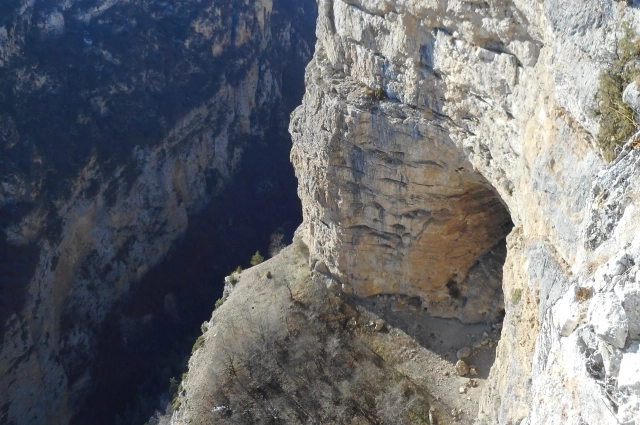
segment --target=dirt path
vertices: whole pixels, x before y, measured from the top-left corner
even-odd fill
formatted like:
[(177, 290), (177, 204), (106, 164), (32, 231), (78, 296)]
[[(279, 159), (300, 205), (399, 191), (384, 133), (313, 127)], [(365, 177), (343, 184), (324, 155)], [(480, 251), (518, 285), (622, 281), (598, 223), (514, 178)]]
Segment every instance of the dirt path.
[[(376, 337), (369, 337), (371, 345), (385, 354), (389, 362), (397, 362), (397, 368), (411, 379), (427, 387), (432, 396), (441, 423), (449, 423), (472, 424), (477, 415), (479, 398), (495, 358), (495, 346), (500, 336), (500, 325), (484, 324), (465, 325), (456, 319), (444, 319), (431, 316), (423, 310), (414, 306), (404, 297), (387, 295), (368, 298), (350, 297), (360, 310), (369, 316), (374, 329), (376, 321), (382, 319), (386, 324)], [(468, 365), (475, 366), (478, 375), (468, 374), (461, 377), (456, 372), (457, 352), (464, 347), (471, 349), (471, 355), (463, 361)]]

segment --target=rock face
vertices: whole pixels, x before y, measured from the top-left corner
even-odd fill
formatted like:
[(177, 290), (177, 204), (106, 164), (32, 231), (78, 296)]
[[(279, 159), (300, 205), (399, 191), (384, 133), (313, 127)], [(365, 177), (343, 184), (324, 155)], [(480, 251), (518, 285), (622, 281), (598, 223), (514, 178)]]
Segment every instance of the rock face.
[[(304, 216), (303, 232), (311, 250), (310, 265), (361, 295), (397, 293), (421, 297), (430, 312), (471, 322), (496, 318), (502, 307), (500, 285), (504, 294), (505, 320), (496, 362), (481, 404), (480, 424), (528, 424), (633, 423), (640, 415), (640, 396), (635, 382), (618, 376), (621, 361), (625, 370), (635, 370), (640, 249), (640, 214), (636, 206), (640, 193), (640, 151), (627, 145), (610, 165), (604, 162), (594, 142), (599, 126), (592, 113), (599, 72), (611, 59), (623, 20), (640, 21), (637, 9), (612, 0), (517, 1), (321, 0), (319, 6), (316, 53), (306, 72), (307, 90), (302, 106), (294, 113), (290, 129), (295, 143), (291, 157), (296, 169)], [(500, 240), (510, 231), (510, 220), (515, 226), (507, 238), (503, 275), (488, 263), (499, 258)]]
[[(326, 34), (317, 45), (318, 51), (307, 73), (307, 92), (302, 106), (293, 115), (291, 127), (294, 144), (292, 159), (300, 182), (299, 195), (302, 200), (305, 220), (304, 228), (312, 242), (312, 261), (326, 263), (331, 274), (361, 295), (396, 293), (422, 297), (432, 311), (442, 315), (457, 316), (468, 322), (494, 318), (501, 305), (482, 302), (481, 298), (499, 291), (500, 279), (492, 279), (493, 273), (482, 272), (494, 255), (491, 251), (506, 235), (510, 227), (509, 214), (496, 192), (482, 175), (474, 171), (465, 153), (456, 147), (445, 127), (445, 117), (434, 119), (441, 111), (429, 108), (442, 101), (437, 92), (432, 99), (416, 95), (416, 103), (405, 103), (396, 99), (382, 100), (370, 86), (379, 87), (382, 80), (376, 83), (371, 64), (362, 67), (344, 53), (337, 57), (328, 56), (328, 52), (356, 48), (351, 38), (339, 38), (340, 31), (360, 31), (360, 37), (379, 35), (388, 31), (382, 27), (369, 28), (362, 22), (348, 22), (347, 17), (354, 13), (362, 18), (369, 17), (382, 26), (386, 21), (363, 12), (354, 6), (338, 2), (334, 4), (335, 24), (321, 15), (319, 23), (320, 34)], [(473, 280), (486, 287), (479, 297), (470, 294), (474, 285), (466, 278), (475, 274)], [(436, 90), (434, 76), (427, 77), (426, 69), (423, 91)], [(392, 84), (381, 91), (386, 96), (401, 96), (391, 91)], [(422, 54), (419, 50), (410, 54), (419, 62)], [(370, 55), (385, 55), (376, 48)], [(363, 41), (366, 46), (376, 41), (372, 39)], [(340, 22), (344, 28), (331, 29)], [(353, 24), (365, 27), (354, 29)]]
[(270, 0), (178, 2), (57, 1), (45, 2), (10, 0), (0, 5), (0, 381), (0, 422), (20, 424), (66, 423), (91, 384), (90, 366), (99, 326), (116, 301), (129, 292), (133, 284), (162, 259), (188, 226), (189, 218), (230, 180), (244, 151), (287, 122), (285, 111), (293, 98), (292, 70), (305, 64), (311, 57), (313, 34), (306, 29), (315, 19), (314, 3)]

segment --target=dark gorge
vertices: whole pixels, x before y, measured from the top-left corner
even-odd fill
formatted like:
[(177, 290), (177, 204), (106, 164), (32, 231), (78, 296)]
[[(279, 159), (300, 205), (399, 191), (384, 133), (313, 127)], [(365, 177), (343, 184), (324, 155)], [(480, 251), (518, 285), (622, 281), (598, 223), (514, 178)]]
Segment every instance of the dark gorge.
[(222, 293), (224, 277), (238, 266), (246, 267), (257, 249), (266, 257), (273, 233), (281, 234), (287, 243), (302, 219), (290, 157), (291, 138), (287, 131), (290, 114), (304, 94), (304, 69), (314, 52), (316, 9), (314, 0), (165, 2), (72, 1), (31, 2), (7, 1), (0, 6), (0, 311), (2, 372), (0, 376), (0, 423), (144, 424), (157, 409), (164, 411), (176, 389), (195, 340)]

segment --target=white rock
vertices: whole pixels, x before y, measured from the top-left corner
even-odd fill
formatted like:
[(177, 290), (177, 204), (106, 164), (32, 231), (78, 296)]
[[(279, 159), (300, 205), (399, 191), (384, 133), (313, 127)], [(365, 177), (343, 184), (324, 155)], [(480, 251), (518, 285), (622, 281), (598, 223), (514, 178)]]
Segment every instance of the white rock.
[(573, 294), (569, 291), (559, 300), (553, 308), (554, 320), (561, 336), (566, 337), (570, 335), (575, 330), (579, 323), (579, 306)]
[(618, 378), (618, 389), (628, 389), (632, 391), (640, 393), (640, 353), (636, 345), (635, 352), (630, 352), (623, 355), (620, 367), (620, 372)]
[(617, 376), (619, 372), (623, 353), (622, 351), (605, 342), (601, 341), (599, 345), (599, 350), (601, 354), (606, 373), (610, 376)]
[(636, 82), (634, 80), (626, 87), (623, 93), (622, 99), (626, 103), (638, 114), (640, 113), (640, 91)]
[(623, 299), (622, 304), (627, 315), (629, 330), (629, 335), (631, 339), (640, 340), (640, 289), (633, 289), (622, 293)]
[(589, 322), (593, 327), (596, 334), (603, 340), (619, 348), (623, 348), (625, 344), (628, 333), (628, 322), (626, 313), (617, 296), (612, 293), (600, 293), (592, 298), (588, 314)]

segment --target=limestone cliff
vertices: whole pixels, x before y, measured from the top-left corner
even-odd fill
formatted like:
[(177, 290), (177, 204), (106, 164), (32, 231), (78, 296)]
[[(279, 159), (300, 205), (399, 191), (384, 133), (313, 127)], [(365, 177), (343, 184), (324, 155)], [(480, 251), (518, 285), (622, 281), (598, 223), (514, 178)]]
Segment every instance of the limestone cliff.
[[(611, 164), (603, 160), (595, 142), (599, 124), (593, 116), (599, 71), (612, 61), (623, 21), (640, 22), (636, 6), (611, 0), (481, 1), (441, 0), (320, 0), (316, 53), (306, 72), (307, 92), (290, 125), (294, 146), (291, 157), (298, 177), (304, 215), (303, 233), (310, 248), (310, 267), (340, 282), (344, 290), (365, 296), (390, 292), (420, 297), (430, 312), (471, 322), (495, 318), (505, 309), (504, 329), (487, 388), (482, 399), (478, 422), (489, 424), (633, 424), (640, 418), (640, 388), (638, 378), (638, 323), (640, 240), (638, 201), (640, 193), (639, 151), (628, 144)], [(499, 260), (500, 240), (510, 231), (510, 220), (514, 226), (507, 238), (507, 253), (502, 276), (488, 263)]]
[(0, 6), (0, 336), (0, 422), (20, 424), (66, 423), (91, 385), (90, 367), (101, 322), (117, 300), (130, 292), (136, 281), (163, 259), (172, 245), (186, 230), (190, 215), (202, 207), (230, 181), (244, 152), (283, 126), (294, 88), (290, 72), (308, 62), (313, 48), (305, 23), (314, 19), (313, 4), (275, 0), (174, 2), (69, 1), (6, 0)]

